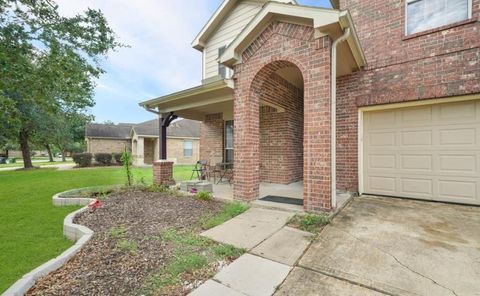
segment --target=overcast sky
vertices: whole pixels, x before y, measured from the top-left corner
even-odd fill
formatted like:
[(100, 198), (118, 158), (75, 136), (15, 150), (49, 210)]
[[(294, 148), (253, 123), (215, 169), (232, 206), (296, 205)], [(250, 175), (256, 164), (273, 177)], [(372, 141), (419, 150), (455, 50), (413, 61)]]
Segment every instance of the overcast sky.
[[(105, 73), (97, 83), (95, 98), (97, 104), (91, 111), (97, 122), (103, 122), (109, 120), (115, 122), (141, 122), (154, 118), (153, 114), (147, 112), (138, 106), (139, 102), (201, 84), (201, 53), (190, 46), (191, 42), (223, 0), (74, 0), (57, 0), (62, 14), (71, 15), (78, 13), (89, 7), (102, 10), (122, 43), (128, 44), (130, 48), (123, 48), (110, 54), (104, 64)], [(325, 7), (330, 7), (329, 0), (297, 0), (300, 4)]]

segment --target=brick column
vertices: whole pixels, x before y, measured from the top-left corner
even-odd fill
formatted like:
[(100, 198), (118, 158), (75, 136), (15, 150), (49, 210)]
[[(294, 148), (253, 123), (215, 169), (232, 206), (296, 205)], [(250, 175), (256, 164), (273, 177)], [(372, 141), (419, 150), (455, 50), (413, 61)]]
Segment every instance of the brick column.
[(252, 201), (258, 199), (259, 195), (260, 177), (260, 149), (259, 126), (259, 100), (254, 93), (249, 92), (249, 84), (247, 80), (239, 81), (234, 92), (234, 127), (235, 131), (234, 140), (234, 198), (245, 201)]
[(317, 40), (317, 48), (310, 56), (311, 60), (315, 62), (315, 66), (309, 69), (308, 80), (305, 84), (304, 97), (304, 209), (309, 212), (328, 211), (332, 209), (331, 198), (331, 142), (330, 137), (331, 133), (330, 106), (331, 101), (330, 68), (330, 40), (327, 36)]
[(170, 161), (161, 160), (153, 163), (153, 183), (157, 185), (164, 185), (168, 186), (175, 185), (175, 182), (173, 178), (173, 165), (174, 163)]

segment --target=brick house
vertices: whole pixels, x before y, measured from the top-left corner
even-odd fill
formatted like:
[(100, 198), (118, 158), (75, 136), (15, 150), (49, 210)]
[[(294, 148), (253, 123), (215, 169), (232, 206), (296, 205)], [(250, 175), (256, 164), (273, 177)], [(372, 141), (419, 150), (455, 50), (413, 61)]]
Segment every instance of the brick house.
[[(162, 132), (167, 130), (168, 118), (175, 115), (202, 121), (200, 158), (215, 162), (234, 162), (234, 198), (248, 201), (259, 199), (261, 183), (285, 184), (302, 181), (304, 209), (308, 211), (331, 210), (337, 206), (337, 192), (342, 191), (480, 205), (480, 0), (371, 0), (332, 0), (333, 9), (300, 6), (294, 1), (255, 1), (225, 0), (191, 44), (203, 54), (203, 80), (200, 86), (140, 103), (143, 107), (158, 114), (163, 119)], [(168, 162), (158, 162), (156, 173), (169, 174)], [(155, 178), (159, 183), (164, 176), (160, 175)]]
[[(87, 144), (87, 153), (121, 153), (126, 148), (131, 151), (135, 159), (135, 165), (141, 166), (150, 164), (159, 159), (159, 120), (155, 119), (138, 124), (130, 124), (122, 123), (117, 125), (105, 124), (90, 124), (86, 126), (85, 137)], [(183, 119), (172, 123), (168, 131), (167, 139), (169, 160), (177, 164), (194, 164), (199, 160), (200, 142), (200, 123), (197, 121)]]

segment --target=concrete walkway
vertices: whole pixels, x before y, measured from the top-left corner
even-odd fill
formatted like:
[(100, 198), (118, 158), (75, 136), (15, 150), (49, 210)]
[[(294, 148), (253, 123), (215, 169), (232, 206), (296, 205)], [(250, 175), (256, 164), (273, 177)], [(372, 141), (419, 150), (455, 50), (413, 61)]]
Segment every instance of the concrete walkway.
[(291, 212), (281, 211), (259, 208), (251, 208), (246, 212), (220, 225), (201, 234), (216, 241), (247, 249), (247, 253), (219, 272), (213, 279), (208, 281), (190, 294), (194, 296), (238, 295), (259, 296), (273, 295), (278, 286), (283, 282), (310, 243), (312, 234), (285, 226), (287, 220), (295, 214)]

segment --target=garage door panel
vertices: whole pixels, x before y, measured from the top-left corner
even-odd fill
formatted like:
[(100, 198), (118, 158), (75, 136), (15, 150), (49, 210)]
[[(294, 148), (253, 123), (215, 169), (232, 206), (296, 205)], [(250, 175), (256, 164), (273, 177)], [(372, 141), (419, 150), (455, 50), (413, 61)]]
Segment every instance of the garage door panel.
[(395, 155), (387, 154), (373, 154), (369, 156), (368, 163), (370, 169), (395, 169), (396, 167), (396, 157)]
[[(473, 173), (478, 174), (477, 160), (478, 156), (473, 154), (469, 155), (451, 155), (445, 154), (439, 156), (439, 168), (440, 172), (449, 173), (459, 173), (457, 172), (466, 173)], [(477, 175), (480, 177), (480, 174)]]
[(455, 129), (447, 129), (439, 131), (440, 137), (440, 145), (465, 145), (469, 146), (477, 144), (477, 130), (474, 128), (459, 128)]
[(440, 179), (438, 183), (439, 185), (439, 196), (443, 198), (454, 200), (457, 198), (473, 200), (477, 199), (477, 192), (478, 192), (477, 188), (478, 184), (474, 181), (466, 181), (450, 180)]
[(439, 113), (439, 118), (442, 122), (446, 122), (450, 121), (454, 123), (465, 121), (473, 121), (477, 119), (476, 108), (476, 101), (469, 101), (467, 102), (456, 103), (448, 104), (444, 104), (438, 105)]
[(414, 131), (405, 131), (400, 133), (401, 135), (401, 145), (404, 146), (431, 146), (433, 141), (432, 136), (432, 131), (428, 130), (416, 130)]
[(402, 124), (408, 125), (412, 123), (425, 122), (431, 122), (433, 117), (432, 107), (430, 106), (422, 106), (422, 107), (406, 109), (401, 111), (401, 114)]
[(433, 195), (433, 180), (429, 179), (413, 178), (401, 178), (400, 180), (402, 193), (408, 195), (413, 194), (418, 195), (422, 195), (427, 198), (431, 199)]
[(378, 192), (381, 194), (391, 194), (396, 192), (396, 181), (395, 177), (381, 176), (376, 176), (375, 175), (367, 177), (367, 182), (369, 186), (369, 188)]
[(363, 176), (365, 193), (378, 194), (463, 203), (480, 204), (480, 100), (441, 104), (417, 107), (402, 108), (385, 111), (374, 111), (364, 113), (363, 140)]
[(384, 146), (391, 147), (395, 147), (396, 142), (395, 141), (396, 136), (395, 132), (374, 132), (370, 134), (369, 135), (371, 146), (375, 146), (380, 147), (378, 146), (386, 147)]
[(405, 155), (401, 155), (401, 158), (400, 169), (405, 170), (412, 170), (426, 172), (424, 171), (431, 172), (433, 169), (433, 159), (432, 155), (421, 155), (411, 154), (407, 154)]

